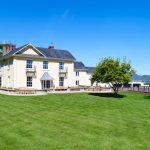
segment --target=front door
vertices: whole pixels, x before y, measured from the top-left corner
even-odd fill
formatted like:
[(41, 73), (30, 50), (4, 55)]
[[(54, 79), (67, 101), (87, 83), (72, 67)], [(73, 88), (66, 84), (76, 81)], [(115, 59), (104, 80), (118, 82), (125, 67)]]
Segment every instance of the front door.
[(50, 89), (51, 85), (51, 81), (47, 80), (49, 81), (43, 80), (42, 83), (42, 89)]

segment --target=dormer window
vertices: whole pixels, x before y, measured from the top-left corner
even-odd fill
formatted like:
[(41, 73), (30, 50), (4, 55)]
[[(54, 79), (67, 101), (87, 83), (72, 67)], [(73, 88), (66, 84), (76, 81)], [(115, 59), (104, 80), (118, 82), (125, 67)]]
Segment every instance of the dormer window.
[(31, 60), (27, 60), (26, 64), (27, 62), (26, 67), (27, 68), (32, 68), (33, 61)]

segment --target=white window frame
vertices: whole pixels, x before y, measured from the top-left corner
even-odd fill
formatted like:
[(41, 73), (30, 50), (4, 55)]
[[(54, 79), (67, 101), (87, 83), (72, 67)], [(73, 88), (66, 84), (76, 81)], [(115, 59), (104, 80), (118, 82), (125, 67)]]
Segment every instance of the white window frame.
[(43, 61), (43, 69), (48, 69), (49, 65), (48, 67), (49, 63), (48, 61)]
[(26, 68), (33, 68), (33, 60), (27, 60), (26, 63)]
[(59, 77), (59, 86), (64, 86), (64, 77)]
[(59, 69), (64, 69), (64, 62), (59, 62)]
[(27, 87), (32, 87), (33, 85), (33, 77), (31, 76), (27, 76), (27, 82), (26, 83)]

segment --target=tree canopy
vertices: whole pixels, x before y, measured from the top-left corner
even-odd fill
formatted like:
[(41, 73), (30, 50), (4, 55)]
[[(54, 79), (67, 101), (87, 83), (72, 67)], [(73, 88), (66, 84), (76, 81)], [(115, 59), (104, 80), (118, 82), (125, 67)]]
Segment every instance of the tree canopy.
[(136, 70), (132, 69), (131, 64), (126, 62), (125, 59), (122, 63), (119, 59), (114, 59), (110, 57), (106, 58), (105, 58), (100, 61), (93, 73), (91, 79), (92, 85), (95, 82), (100, 83), (98, 82), (104, 83), (108, 83), (115, 93), (118, 93), (119, 86), (122, 84), (125, 84), (131, 81), (131, 78), (135, 71)]

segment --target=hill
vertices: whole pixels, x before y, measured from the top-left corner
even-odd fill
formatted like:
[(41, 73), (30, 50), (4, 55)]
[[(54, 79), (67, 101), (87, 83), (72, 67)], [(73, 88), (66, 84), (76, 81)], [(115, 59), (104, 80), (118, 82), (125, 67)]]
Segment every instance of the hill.
[(147, 83), (150, 83), (150, 75), (138, 75), (136, 74), (132, 76), (132, 80), (138, 80), (143, 81)]

